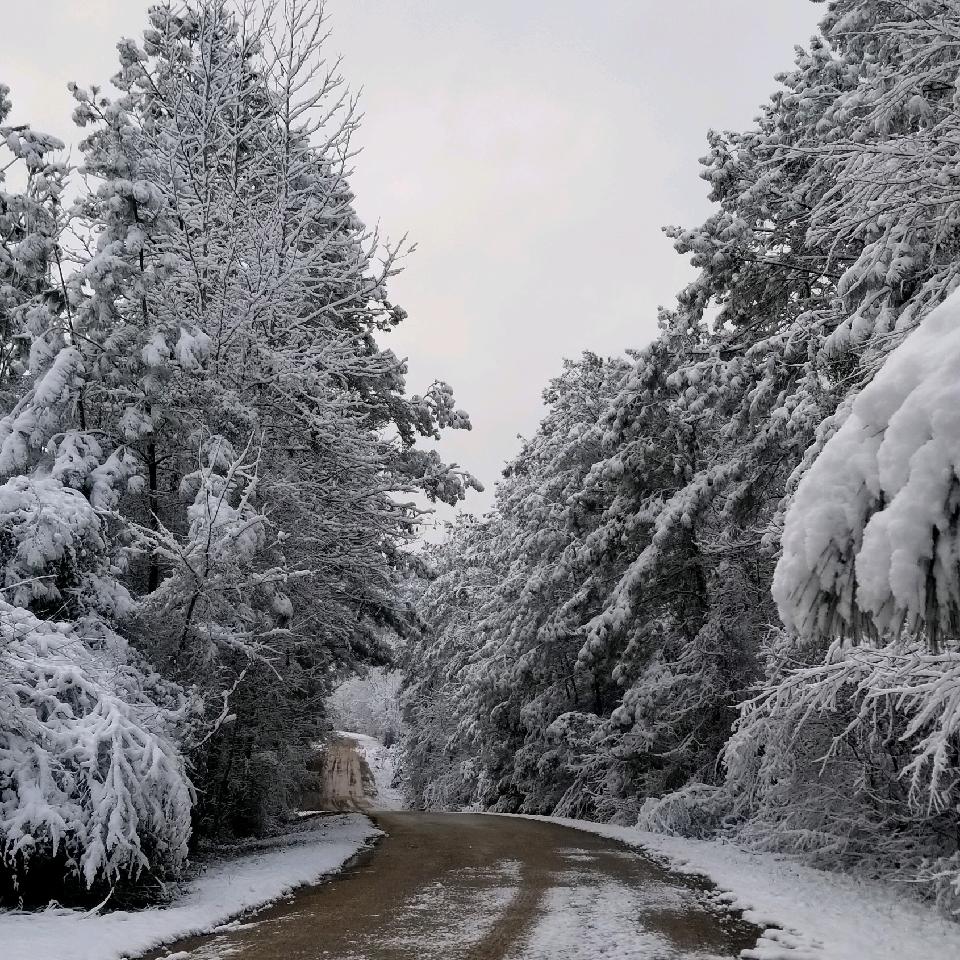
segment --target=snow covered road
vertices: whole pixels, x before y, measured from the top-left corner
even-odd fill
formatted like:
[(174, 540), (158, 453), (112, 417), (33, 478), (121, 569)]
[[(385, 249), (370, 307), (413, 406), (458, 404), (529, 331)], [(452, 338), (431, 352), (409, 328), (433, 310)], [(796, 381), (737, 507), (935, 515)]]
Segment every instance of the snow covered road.
[(709, 960), (733, 957), (754, 944), (759, 931), (710, 904), (699, 881), (672, 875), (647, 858), (615, 842), (554, 823), (481, 815), (390, 812), (375, 815), (375, 821), (388, 835), (337, 881), (304, 891), (235, 929), (171, 946), (178, 960), (273, 960), (282, 956), (307, 960), (647, 960)]

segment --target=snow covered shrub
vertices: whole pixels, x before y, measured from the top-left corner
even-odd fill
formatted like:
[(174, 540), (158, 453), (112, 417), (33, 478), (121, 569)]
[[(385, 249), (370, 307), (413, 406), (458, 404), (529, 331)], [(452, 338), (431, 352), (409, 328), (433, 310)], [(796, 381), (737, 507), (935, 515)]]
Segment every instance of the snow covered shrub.
[(717, 785), (692, 781), (681, 788), (660, 797), (647, 797), (640, 806), (636, 824), (639, 828), (658, 833), (701, 838), (705, 838), (717, 833), (727, 809), (725, 791)]
[(918, 641), (893, 641), (882, 646), (870, 641), (854, 646), (833, 643), (823, 663), (791, 669), (772, 679), (757, 697), (746, 703), (725, 755), (733, 814), (743, 820), (738, 835), (764, 846), (794, 851), (825, 865), (852, 864), (880, 876), (891, 875), (927, 886), (944, 906), (953, 909), (960, 905), (960, 877), (956, 825), (960, 802), (960, 656), (958, 652), (931, 653)]
[(122, 571), (102, 520), (83, 494), (52, 477), (15, 476), (0, 486), (0, 556), (4, 593), (0, 607), (0, 896), (62, 896), (138, 879), (145, 873), (161, 877), (177, 871), (185, 858), (193, 796), (177, 744), (186, 707), (178, 688), (161, 682), (111, 627), (131, 615), (136, 604), (117, 578)]
[[(175, 690), (144, 669), (123, 640), (111, 631), (86, 622), (85, 628), (41, 619), (5, 601), (0, 601), (0, 893), (17, 897), (30, 894), (31, 871), (53, 862), (68, 886), (72, 880), (89, 889), (140, 877), (145, 872), (161, 877), (182, 867), (190, 833), (191, 787), (174, 740), (183, 705)], [(31, 893), (49, 898), (61, 888), (53, 886)]]

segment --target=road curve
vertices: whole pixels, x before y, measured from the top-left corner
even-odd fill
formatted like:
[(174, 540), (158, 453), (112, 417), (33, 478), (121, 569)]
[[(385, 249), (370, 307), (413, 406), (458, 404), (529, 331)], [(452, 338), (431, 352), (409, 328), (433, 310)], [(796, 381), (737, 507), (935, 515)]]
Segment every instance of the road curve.
[(709, 907), (701, 884), (670, 874), (641, 855), (614, 842), (548, 822), (482, 815), (393, 812), (373, 815), (386, 836), (339, 877), (318, 887), (307, 888), (236, 929), (171, 945), (178, 960), (399, 960), (702, 960), (734, 957), (757, 940), (757, 929)]

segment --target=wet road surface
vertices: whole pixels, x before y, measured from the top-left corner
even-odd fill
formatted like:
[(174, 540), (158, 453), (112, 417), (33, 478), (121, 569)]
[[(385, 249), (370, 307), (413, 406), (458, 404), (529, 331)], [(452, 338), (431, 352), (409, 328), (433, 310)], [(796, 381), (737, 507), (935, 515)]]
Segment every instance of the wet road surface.
[(223, 932), (174, 944), (169, 949), (181, 960), (490, 960), (702, 960), (734, 957), (757, 940), (757, 929), (711, 907), (697, 882), (675, 876), (633, 851), (612, 841), (547, 822), (483, 815), (392, 812), (373, 815), (387, 835), (338, 878), (300, 893)]

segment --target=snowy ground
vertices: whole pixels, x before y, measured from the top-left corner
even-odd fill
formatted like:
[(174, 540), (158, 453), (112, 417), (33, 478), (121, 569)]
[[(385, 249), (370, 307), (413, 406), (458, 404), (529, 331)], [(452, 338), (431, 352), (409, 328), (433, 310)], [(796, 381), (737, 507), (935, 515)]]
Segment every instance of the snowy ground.
[(327, 817), (310, 823), (309, 827), (283, 838), (254, 844), (242, 856), (209, 864), (196, 876), (184, 884), (182, 893), (168, 906), (138, 911), (114, 911), (90, 916), (80, 911), (52, 909), (37, 913), (0, 911), (0, 957), (12, 960), (111, 960), (138, 955), (161, 944), (188, 935), (210, 931), (243, 912), (269, 903), (299, 886), (314, 882), (340, 869), (343, 864), (379, 833), (364, 816), (350, 814)]
[(749, 853), (731, 844), (663, 836), (631, 828), (566, 819), (530, 817), (549, 820), (635, 846), (668, 861), (672, 869), (709, 876), (720, 889), (716, 899), (744, 911), (745, 918), (766, 930), (757, 948), (742, 955), (753, 960), (957, 960), (960, 956), (960, 925), (944, 918), (933, 906), (914, 900), (904, 888), (816, 870), (774, 855)]
[(345, 731), (337, 731), (337, 735), (355, 742), (357, 750), (369, 767), (374, 776), (377, 794), (371, 801), (372, 808), (376, 810), (397, 810), (404, 809), (405, 805), (400, 791), (393, 786), (396, 753), (394, 748), (387, 748), (378, 740), (367, 735)]

